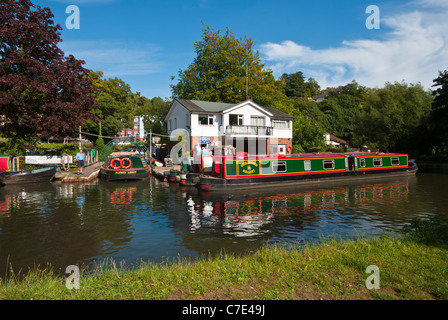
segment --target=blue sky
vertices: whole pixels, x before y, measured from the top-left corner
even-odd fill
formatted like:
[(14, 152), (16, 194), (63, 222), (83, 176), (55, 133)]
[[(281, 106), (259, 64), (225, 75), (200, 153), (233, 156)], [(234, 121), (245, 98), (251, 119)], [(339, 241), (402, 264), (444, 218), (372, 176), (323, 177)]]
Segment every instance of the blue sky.
[[(51, 8), (55, 22), (63, 27), (61, 48), (66, 53), (86, 61), (85, 66), (90, 69), (103, 71), (106, 77), (119, 77), (130, 85), (133, 92), (140, 92), (148, 98), (157, 97), (170, 98), (170, 84), (175, 84), (177, 80), (171, 81), (171, 76), (177, 76), (179, 69), (185, 70), (195, 57), (193, 44), (201, 39), (202, 22), (214, 29), (225, 31), (226, 26), (239, 38), (245, 36), (252, 38), (266, 68), (271, 68), (277, 78), (282, 74), (302, 71), (306, 77), (314, 77), (323, 88), (347, 84), (353, 80), (370, 87), (383, 87), (385, 82), (404, 81), (411, 83), (419, 82), (427, 88), (431, 87), (433, 79), (438, 76), (438, 71), (448, 69), (448, 0), (417, 0), (407, 1), (385, 0), (370, 1), (362, 0), (320, 0), (316, 1), (282, 0), (271, 1), (265, 0), (182, 0), (31, 0), (38, 5)], [(76, 5), (80, 11), (80, 28), (69, 30), (66, 26), (66, 19), (71, 15), (65, 11), (68, 5)], [(368, 5), (376, 5), (379, 10), (379, 29), (368, 29), (365, 24), (372, 12), (366, 13)]]

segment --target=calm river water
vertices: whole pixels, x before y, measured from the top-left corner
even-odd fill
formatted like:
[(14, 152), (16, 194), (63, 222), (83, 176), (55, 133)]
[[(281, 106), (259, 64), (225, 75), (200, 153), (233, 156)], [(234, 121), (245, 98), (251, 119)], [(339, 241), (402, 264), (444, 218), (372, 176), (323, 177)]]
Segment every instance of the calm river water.
[(256, 192), (220, 194), (201, 194), (194, 188), (182, 188), (177, 185), (159, 181), (153, 177), (146, 181), (134, 182), (106, 182), (98, 180), (87, 184), (48, 183), (0, 187), (0, 279), (5, 276), (11, 265), (16, 273), (21, 269), (25, 271), (30, 267), (51, 265), (58, 270), (64, 270), (70, 264), (86, 264), (111, 258), (118, 262), (124, 260), (128, 266), (141, 261), (160, 262), (180, 257), (196, 257), (222, 251), (236, 253), (252, 252), (267, 243), (296, 243), (304, 241), (318, 241), (324, 237), (352, 238), (361, 235), (368, 237), (399, 231), (414, 219), (437, 215), (448, 218), (448, 165), (421, 165), (417, 176), (381, 180), (373, 179), (360, 182), (265, 190)]

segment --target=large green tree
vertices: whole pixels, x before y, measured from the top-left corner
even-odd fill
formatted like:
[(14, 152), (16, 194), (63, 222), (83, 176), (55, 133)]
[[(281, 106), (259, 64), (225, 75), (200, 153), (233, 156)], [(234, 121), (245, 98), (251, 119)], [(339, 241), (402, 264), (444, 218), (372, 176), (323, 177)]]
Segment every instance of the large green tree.
[(137, 110), (137, 115), (142, 116), (145, 130), (147, 133), (151, 132), (156, 134), (167, 135), (167, 129), (164, 120), (168, 112), (171, 105), (171, 101), (165, 100), (159, 97), (155, 97), (151, 99), (146, 98), (142, 96), (142, 102)]
[(299, 72), (288, 74), (284, 73), (280, 78), (284, 83), (284, 91), (286, 96), (291, 97), (312, 97), (318, 94), (320, 89), (318, 82), (314, 78), (309, 78), (307, 82), (301, 71), (297, 71)]
[[(91, 72), (90, 76), (97, 91), (95, 97), (96, 101), (100, 107), (92, 109), (92, 113), (96, 115), (101, 120), (101, 133), (105, 136), (114, 136), (125, 127), (133, 127), (133, 120), (140, 102), (137, 95), (132, 92), (130, 86), (122, 80), (118, 78), (113, 78), (103, 79), (103, 74), (100, 70), (96, 72)], [(96, 123), (89, 122), (85, 130), (91, 133), (98, 134), (99, 132), (99, 127)]]
[(355, 132), (356, 139), (359, 145), (366, 144), (369, 146), (378, 148), (382, 151), (403, 152), (418, 152), (418, 147), (421, 142), (421, 128), (430, 112), (433, 99), (430, 93), (424, 89), (421, 84), (408, 84), (404, 82), (396, 83), (386, 83), (384, 88), (374, 89), (370, 92), (365, 102), (360, 120)]
[(219, 30), (215, 30), (206, 25), (202, 30), (202, 39), (194, 44), (196, 57), (186, 70), (179, 70), (177, 84), (171, 86), (173, 98), (178, 98), (235, 103), (246, 100), (246, 96), (250, 96), (261, 105), (277, 107), (287, 103), (287, 98), (283, 93), (283, 84), (281, 80), (276, 80), (272, 74), (272, 70), (265, 69), (258, 52), (254, 50), (254, 44), (251, 38), (246, 37), (238, 39), (228, 28), (222, 36)]
[(439, 71), (439, 76), (433, 81), (434, 83), (433, 87), (437, 87), (433, 92), (434, 100), (432, 106), (432, 111), (429, 120), (429, 126), (428, 130), (430, 134), (426, 145), (432, 147), (432, 150), (426, 150), (436, 154), (441, 153), (448, 154), (448, 70), (443, 71)]

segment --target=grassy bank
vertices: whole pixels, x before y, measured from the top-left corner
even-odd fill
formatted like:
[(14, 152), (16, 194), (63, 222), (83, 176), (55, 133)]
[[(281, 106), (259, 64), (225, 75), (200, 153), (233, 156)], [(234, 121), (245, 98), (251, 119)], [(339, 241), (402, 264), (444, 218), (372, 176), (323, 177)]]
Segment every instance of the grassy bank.
[[(448, 299), (448, 224), (442, 221), (418, 222), (407, 230), (403, 237), (385, 236), (369, 240), (343, 241), (330, 240), (318, 245), (309, 245), (300, 248), (266, 247), (251, 255), (240, 257), (224, 254), (217, 258), (202, 259), (193, 263), (181, 261), (160, 266), (149, 264), (143, 264), (137, 269), (132, 271), (111, 262), (89, 275), (81, 273), (79, 285), (80, 289), (68, 290), (65, 285), (65, 278), (54, 274), (51, 270), (29, 272), (26, 276), (19, 281), (14, 277), (2, 281), (0, 288), (0, 299), (175, 299), (179, 300), (188, 299), (334, 299)], [(366, 289), (366, 280), (371, 274), (365, 271), (370, 264), (379, 267), (379, 289)]]

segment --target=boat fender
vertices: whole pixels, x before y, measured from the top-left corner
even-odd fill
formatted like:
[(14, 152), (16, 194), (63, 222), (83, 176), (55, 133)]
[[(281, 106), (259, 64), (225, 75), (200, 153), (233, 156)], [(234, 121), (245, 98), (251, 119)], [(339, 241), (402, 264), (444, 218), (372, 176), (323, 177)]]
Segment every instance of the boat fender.
[[(120, 164), (121, 168), (125, 169), (129, 169), (132, 165), (132, 161), (129, 158), (125, 157), (126, 158), (122, 158), (120, 161)], [(124, 165), (126, 160), (127, 162), (128, 160), (128, 165), (126, 166)]]
[(292, 147), (290, 146), (287, 147), (287, 152), (290, 153), (292, 152)]
[[(121, 166), (121, 162), (119, 158), (113, 158), (110, 162), (110, 167), (115, 170), (120, 168)], [(118, 162), (118, 165), (116, 166), (113, 164), (116, 162)]]

